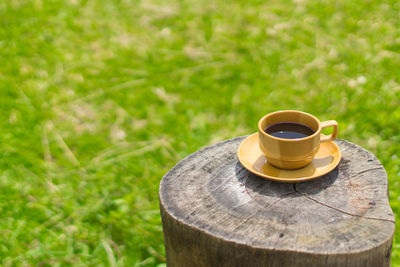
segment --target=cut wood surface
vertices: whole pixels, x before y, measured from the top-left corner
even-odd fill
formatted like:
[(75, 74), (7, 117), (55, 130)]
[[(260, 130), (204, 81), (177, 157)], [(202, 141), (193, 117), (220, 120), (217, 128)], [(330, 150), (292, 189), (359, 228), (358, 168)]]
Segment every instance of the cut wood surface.
[(167, 266), (342, 266), (390, 266), (390, 256), (395, 224), (393, 214), (388, 201), (388, 180), (384, 168), (373, 154), (354, 144), (343, 140), (336, 141), (343, 154), (339, 166), (329, 174), (311, 181), (293, 184), (277, 183), (254, 175), (243, 168), (236, 156), (238, 146), (245, 137), (239, 137), (234, 139), (224, 141), (197, 151), (181, 161), (163, 177), (160, 186), (160, 207), (163, 225), (167, 262)]

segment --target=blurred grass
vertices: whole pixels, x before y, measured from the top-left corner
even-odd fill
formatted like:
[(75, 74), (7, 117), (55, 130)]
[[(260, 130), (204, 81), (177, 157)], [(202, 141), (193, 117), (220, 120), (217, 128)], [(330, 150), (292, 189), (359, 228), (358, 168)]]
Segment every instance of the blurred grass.
[[(400, 200), (399, 182), (400, 170), (400, 26), (398, 1), (309, 1), (303, 0), (235, 1), (151, 0), (144, 1), (115, 0), (33, 1), (14, 0), (0, 2), (0, 128), (0, 265), (5, 266), (68, 266), (163, 266), (165, 260), (161, 225), (158, 208), (158, 185), (163, 174), (184, 157), (200, 148), (224, 139), (255, 132), (257, 120), (264, 114), (281, 109), (297, 109), (316, 114), (321, 120), (336, 119), (340, 125), (340, 137), (359, 144), (377, 155), (388, 171), (390, 186), (390, 202), (399, 222)], [(396, 232), (392, 257), (393, 266), (400, 266), (400, 234)]]

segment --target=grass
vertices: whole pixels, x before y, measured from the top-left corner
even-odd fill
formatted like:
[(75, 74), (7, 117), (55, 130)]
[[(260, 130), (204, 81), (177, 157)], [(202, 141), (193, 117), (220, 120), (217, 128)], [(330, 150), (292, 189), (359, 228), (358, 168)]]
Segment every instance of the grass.
[[(390, 202), (398, 222), (400, 211), (400, 122), (400, 4), (396, 1), (356, 1), (258, 0), (242, 1), (146, 0), (140, 1), (118, 0), (31, 1), (13, 0), (0, 2), (0, 230), (0, 265), (8, 266), (165, 266), (162, 230), (158, 207), (158, 185), (163, 174), (184, 157), (200, 148), (225, 139), (255, 132), (258, 119), (264, 114), (281, 109), (297, 109), (316, 114), (321, 120), (336, 119), (340, 126), (340, 137), (361, 145), (377, 155), (389, 174)], [(392, 253), (392, 266), (400, 266), (400, 235), (396, 232)]]

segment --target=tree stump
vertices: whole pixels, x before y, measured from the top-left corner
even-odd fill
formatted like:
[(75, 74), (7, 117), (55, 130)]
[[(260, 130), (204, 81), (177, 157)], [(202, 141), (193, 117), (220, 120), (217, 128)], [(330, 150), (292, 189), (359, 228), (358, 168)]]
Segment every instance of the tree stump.
[(181, 161), (164, 176), (160, 185), (160, 207), (163, 225), (167, 263), (169, 267), (181, 266), (185, 267), (206, 266), (338, 266), (390, 266), (391, 248), (395, 225), (394, 217), (388, 201), (388, 184), (386, 172), (376, 157), (359, 146), (343, 140), (336, 140), (343, 154), (339, 166), (329, 174), (311, 181), (293, 184), (279, 183), (258, 177), (244, 169), (238, 161), (236, 154), (238, 146), (245, 137), (238, 137), (202, 149), (190, 155)]

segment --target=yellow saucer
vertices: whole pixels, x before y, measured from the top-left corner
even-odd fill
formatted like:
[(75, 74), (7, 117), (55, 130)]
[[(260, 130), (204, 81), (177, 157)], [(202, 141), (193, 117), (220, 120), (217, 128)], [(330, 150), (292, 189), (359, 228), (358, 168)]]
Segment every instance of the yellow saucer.
[(279, 169), (269, 164), (265, 158), (259, 147), (259, 143), (258, 132), (247, 137), (240, 145), (237, 152), (238, 158), (242, 165), (249, 171), (258, 176), (279, 182), (286, 182), (290, 183), (297, 182), (301, 182), (314, 179), (324, 175), (333, 170), (339, 163), (341, 156), (340, 148), (333, 142), (320, 143), (320, 148), (312, 162), (303, 168), (292, 170)]

